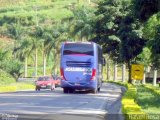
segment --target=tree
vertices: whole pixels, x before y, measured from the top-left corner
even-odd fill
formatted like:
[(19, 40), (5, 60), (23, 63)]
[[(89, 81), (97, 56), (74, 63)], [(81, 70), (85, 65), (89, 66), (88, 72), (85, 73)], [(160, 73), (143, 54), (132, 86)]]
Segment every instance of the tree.
[(160, 11), (160, 1), (158, 0), (133, 0), (134, 6), (134, 10), (136, 17), (142, 21), (143, 22), (147, 21), (151, 16), (159, 11)]
[(139, 22), (134, 20), (134, 18), (129, 15), (130, 16), (126, 16), (123, 21), (120, 27), (119, 33), (118, 31), (121, 40), (120, 47), (120, 60), (125, 63), (127, 63), (127, 64), (129, 68), (129, 81), (127, 82), (131, 83), (131, 62), (137, 62), (133, 59), (135, 59), (137, 55), (138, 55), (142, 52), (144, 45), (145, 47), (146, 40), (142, 38), (143, 33), (142, 31), (142, 27)]
[(19, 77), (19, 75), (20, 77), (22, 73), (21, 70), (22, 66), (21, 62), (14, 58), (13, 57), (11, 52), (9, 51), (5, 51), (1, 49), (0, 50), (0, 62), (1, 60), (0, 65), (0, 69), (4, 71), (5, 71), (11, 75), (17, 80)]
[(87, 6), (84, 6), (80, 7), (73, 11), (74, 17), (71, 23), (70, 30), (72, 36), (76, 37), (82, 41), (86, 41), (90, 39), (93, 34), (94, 30), (92, 26), (93, 26), (94, 21), (94, 17), (95, 17), (93, 13), (94, 13), (94, 10), (90, 8), (85, 7)]
[(14, 53), (16, 53), (16, 55), (19, 59), (21, 61), (25, 61), (24, 70), (24, 77), (25, 77), (29, 76), (27, 74), (28, 72), (27, 71), (28, 67), (27, 69), (28, 62), (28, 58), (32, 51), (31, 52), (32, 47), (32, 43), (31, 39), (27, 36), (22, 40), (21, 40), (19, 44), (21, 45), (19, 46), (15, 49), (14, 48)]
[(151, 58), (153, 66), (155, 69), (158, 69), (159, 66), (156, 65), (160, 64), (160, 26), (159, 24), (156, 28), (156, 34), (154, 38), (152, 40), (148, 41), (148, 45), (151, 50), (152, 54), (151, 56), (152, 60)]
[(96, 37), (92, 40), (95, 42), (97, 42), (103, 46), (103, 50), (106, 54), (107, 52), (113, 60), (116, 61), (118, 60), (119, 52), (119, 47), (120, 39), (118, 33), (120, 26), (121, 22), (124, 17), (129, 11), (128, 6), (129, 8), (130, 2), (130, 1), (118, 0), (103, 0), (98, 3), (98, 9), (95, 13), (97, 17), (96, 19), (96, 23), (94, 27), (95, 29)]
[(31, 47), (31, 51), (33, 51), (34, 49), (35, 53), (35, 78), (37, 75), (37, 71), (38, 61), (37, 56), (38, 58), (38, 48), (42, 47), (41, 41), (42, 39), (43, 32), (43, 28), (39, 26), (37, 26), (32, 30), (31, 30), (29, 34), (31, 38), (32, 46)]
[(51, 52), (55, 47), (55, 40), (52, 35), (51, 30), (46, 29), (48, 30), (46, 30), (45, 28), (42, 38), (44, 39), (43, 44), (43, 75), (47, 74), (46, 73), (46, 64), (47, 58), (50, 54)]
[(53, 53), (54, 51), (54, 62), (55, 60), (53, 68), (54, 70), (54, 74), (57, 74), (58, 72), (59, 65), (58, 67), (57, 65), (61, 64), (59, 63), (60, 61), (60, 52), (61, 42), (67, 41), (71, 41), (72, 40), (68, 31), (69, 31), (69, 27), (67, 23), (63, 23), (59, 24), (55, 25), (57, 26), (53, 26), (52, 35), (53, 39), (51, 43), (53, 43), (49, 45), (49, 49), (50, 48), (53, 46), (54, 46), (53, 49), (54, 47)]
[(139, 23), (134, 17), (132, 13), (132, 4), (131, 0), (111, 0), (113, 1), (107, 0), (99, 2), (99, 5), (98, 10), (96, 13), (97, 17), (96, 28), (96, 36), (93, 41), (100, 43), (103, 47), (104, 48), (104, 52), (108, 53), (112, 59), (116, 62), (118, 62), (127, 63), (127, 64), (129, 68), (129, 81), (127, 82), (131, 83), (131, 61), (133, 61), (136, 56), (141, 53), (142, 49), (145, 44), (145, 40), (142, 37), (142, 27)]

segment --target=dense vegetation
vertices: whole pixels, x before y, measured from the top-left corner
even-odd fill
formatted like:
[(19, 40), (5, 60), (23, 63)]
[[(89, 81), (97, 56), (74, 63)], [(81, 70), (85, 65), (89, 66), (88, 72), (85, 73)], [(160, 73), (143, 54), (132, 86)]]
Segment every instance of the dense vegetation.
[[(160, 61), (160, 33), (160, 6), (160, 2), (157, 0), (96, 0), (87, 1), (83, 0), (40, 0), (14, 0), (11, 2), (9, 0), (1, 3), (0, 16), (0, 41), (13, 41), (8, 43), (6, 49), (5, 45), (1, 45), (0, 55), (1, 63), (0, 68), (16, 78), (20, 76), (28, 77), (49, 74), (58, 74), (59, 56), (61, 42), (66, 41), (93, 41), (102, 45), (104, 51), (114, 62), (127, 64), (129, 69), (131, 64), (137, 62), (153, 66), (153, 68), (158, 69), (158, 65)], [(131, 82), (131, 76), (129, 76), (129, 82)]]
[[(74, 14), (72, 10), (77, 6), (81, 6), (87, 4), (82, 1), (78, 1), (72, 0), (40, 0), (42, 1), (36, 0), (15, 0), (11, 1), (9, 0), (5, 2), (1, 1), (0, 16), (0, 42), (2, 43), (0, 46), (0, 58), (1, 62), (0, 65), (0, 69), (12, 75), (16, 79), (21, 76), (30, 77), (45, 74), (50, 74), (53, 72), (57, 73), (58, 69), (57, 63), (59, 58), (59, 53), (60, 45), (61, 41), (65, 40), (69, 38), (69, 36), (67, 32), (68, 28), (68, 22), (72, 20)], [(4, 80), (5, 78), (1, 76)]]
[(138, 94), (137, 95), (137, 99), (136, 99), (138, 103), (142, 108), (143, 110), (149, 114), (158, 114), (160, 113), (159, 108), (160, 110), (160, 105), (159, 101), (160, 99), (160, 95), (158, 95), (152, 91), (148, 89), (147, 88), (142, 86), (138, 86), (137, 89)]

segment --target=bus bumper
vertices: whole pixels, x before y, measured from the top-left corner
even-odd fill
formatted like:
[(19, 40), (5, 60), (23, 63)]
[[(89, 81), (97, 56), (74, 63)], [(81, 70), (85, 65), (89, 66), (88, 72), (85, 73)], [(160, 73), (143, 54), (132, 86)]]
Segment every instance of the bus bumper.
[(84, 89), (93, 89), (97, 88), (97, 81), (96, 80), (85, 83), (75, 83), (69, 82), (65, 80), (62, 80), (61, 83), (61, 87), (64, 88), (69, 88), (81, 90)]

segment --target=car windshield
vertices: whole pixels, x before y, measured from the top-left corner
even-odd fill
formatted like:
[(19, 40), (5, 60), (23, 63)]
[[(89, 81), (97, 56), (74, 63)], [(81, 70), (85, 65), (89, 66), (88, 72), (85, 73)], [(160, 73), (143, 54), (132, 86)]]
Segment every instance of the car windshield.
[(38, 81), (46, 81), (50, 79), (49, 77), (40, 77), (39, 76)]

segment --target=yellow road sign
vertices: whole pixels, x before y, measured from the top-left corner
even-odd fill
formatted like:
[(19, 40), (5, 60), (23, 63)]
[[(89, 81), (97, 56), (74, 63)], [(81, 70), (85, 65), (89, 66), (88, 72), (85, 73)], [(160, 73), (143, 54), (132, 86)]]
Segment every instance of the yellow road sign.
[(144, 65), (140, 64), (132, 64), (131, 67), (131, 74), (132, 80), (143, 80), (144, 70)]

